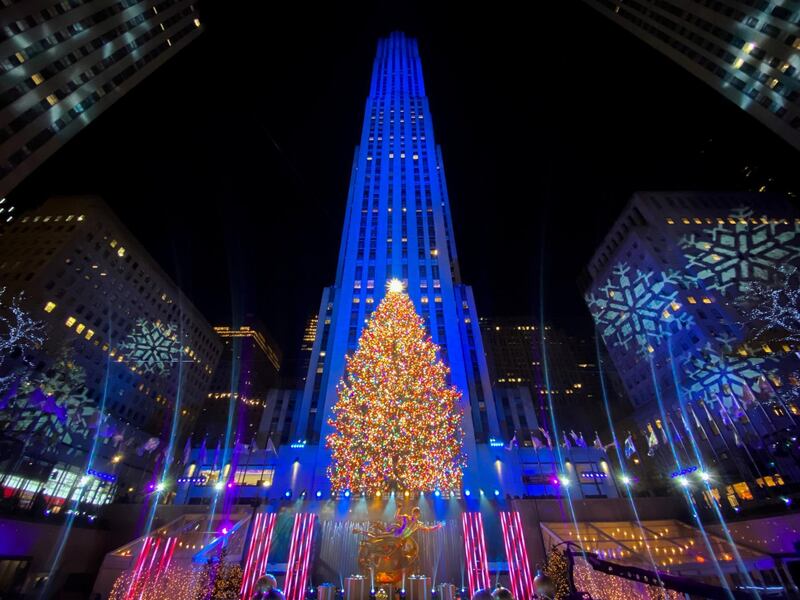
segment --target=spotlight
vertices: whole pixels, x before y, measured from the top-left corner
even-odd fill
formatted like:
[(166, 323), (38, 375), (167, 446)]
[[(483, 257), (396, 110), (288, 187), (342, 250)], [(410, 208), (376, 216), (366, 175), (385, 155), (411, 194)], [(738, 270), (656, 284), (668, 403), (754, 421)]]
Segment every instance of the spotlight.
[(707, 472), (703, 471), (702, 470), (699, 474), (700, 477), (702, 481), (707, 482), (710, 480), (710, 476)]
[(316, 498), (318, 499), (322, 497), (322, 491), (318, 490), (315, 494)]
[(627, 475), (623, 475), (621, 478), (622, 483), (627, 486), (628, 484), (629, 486), (632, 482), (631, 478)]
[(344, 497), (347, 498), (349, 498), (351, 494), (350, 490), (346, 490), (344, 493)]
[(500, 491), (497, 489), (495, 489), (494, 492), (493, 491), (495, 497), (499, 497), (500, 495)]
[(223, 535), (227, 535), (228, 533), (228, 529), (227, 527), (223, 527), (221, 531)]
[(263, 487), (266, 488), (270, 486), (270, 485), (268, 481), (264, 481), (262, 484)]
[(480, 489), (479, 492), (482, 497), (484, 494), (484, 490), (482, 489)]
[(405, 497), (409, 497), (410, 493), (408, 490), (405, 490), (404, 495)]
[(467, 497), (468, 497), (472, 494), (471, 493), (469, 489), (465, 489), (464, 491), (464, 495)]
[(162, 492), (165, 490), (166, 486), (163, 482), (159, 482), (155, 487), (156, 492)]
[(563, 487), (568, 487), (570, 484), (570, 480), (566, 476), (562, 476), (558, 478), (560, 483)]
[(440, 490), (436, 489), (434, 493), (435, 497), (437, 497), (437, 498), (441, 496), (441, 494)]
[(291, 490), (286, 490), (284, 493), (284, 497), (286, 498), (290, 498), (291, 496)]
[(677, 478), (679, 484), (683, 487), (687, 487), (689, 486), (689, 482), (687, 478), (683, 476), (681, 476)]
[(382, 495), (382, 493), (379, 489), (376, 493), (376, 497), (380, 498)]
[(214, 488), (216, 491), (220, 491), (224, 488), (224, 484), (221, 482), (217, 482), (216, 484), (215, 482)]

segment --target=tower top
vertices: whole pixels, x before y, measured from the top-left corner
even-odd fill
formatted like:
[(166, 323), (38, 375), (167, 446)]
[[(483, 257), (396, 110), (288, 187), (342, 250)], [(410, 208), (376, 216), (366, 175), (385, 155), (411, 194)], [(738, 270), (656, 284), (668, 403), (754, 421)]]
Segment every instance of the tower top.
[(388, 37), (380, 39), (373, 68), (370, 95), (376, 97), (395, 96), (399, 95), (410, 96), (424, 96), (425, 92), (420, 59), (416, 39), (407, 36), (402, 32), (393, 32)]

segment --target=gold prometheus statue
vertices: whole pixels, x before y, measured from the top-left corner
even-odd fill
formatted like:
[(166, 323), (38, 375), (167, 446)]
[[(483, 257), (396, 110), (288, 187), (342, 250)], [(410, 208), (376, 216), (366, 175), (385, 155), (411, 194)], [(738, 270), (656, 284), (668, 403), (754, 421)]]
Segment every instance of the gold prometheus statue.
[(426, 526), (419, 520), (421, 512), (420, 507), (414, 507), (410, 514), (404, 514), (398, 507), (394, 523), (388, 526), (381, 522), (371, 522), (366, 530), (354, 529), (354, 532), (364, 536), (359, 545), (359, 564), (366, 574), (374, 572), (374, 584), (400, 583), (404, 573), (412, 573), (418, 561), (419, 549), (415, 536), (417, 531), (431, 531), (441, 528), (441, 524)]

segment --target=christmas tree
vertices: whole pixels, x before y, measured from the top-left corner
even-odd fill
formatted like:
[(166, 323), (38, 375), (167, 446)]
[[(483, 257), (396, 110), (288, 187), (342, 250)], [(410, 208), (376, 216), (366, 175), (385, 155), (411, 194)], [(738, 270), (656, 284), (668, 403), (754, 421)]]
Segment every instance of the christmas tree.
[(372, 494), (393, 489), (416, 492), (460, 489), (463, 465), (460, 393), (447, 383), (448, 369), (437, 355), (437, 347), (426, 334), (423, 322), (398, 280), (392, 280), (387, 294), (365, 326), (356, 352), (347, 359), (345, 374), (337, 389), (338, 399), (329, 422), (334, 431), (327, 437), (327, 445), (333, 455), (328, 471), (333, 490), (339, 492), (347, 490)]

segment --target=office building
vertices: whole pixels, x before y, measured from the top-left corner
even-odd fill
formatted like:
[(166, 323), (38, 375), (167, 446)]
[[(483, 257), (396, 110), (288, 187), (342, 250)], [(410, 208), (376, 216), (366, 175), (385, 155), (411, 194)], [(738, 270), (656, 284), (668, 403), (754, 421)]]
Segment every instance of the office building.
[[(0, 30), (0, 198), (4, 197), (39, 165), (132, 88), (202, 32), (200, 19), (193, 2), (188, 0), (94, 0), (70, 0), (58, 3), (3, 2), (3, 25)], [(9, 219), (7, 213), (0, 213), (0, 221)]]
[(215, 326), (214, 331), (223, 343), (223, 352), (213, 377), (201, 415), (196, 425), (193, 440), (197, 445), (204, 438), (213, 444), (229, 435), (230, 443), (236, 440), (248, 444), (256, 438), (267, 401), (268, 390), (278, 385), (282, 354), (276, 343), (269, 336), (262, 325), (254, 322), (239, 327)]
[(585, 0), (589, 5), (703, 81), (757, 119), (794, 147), (800, 149), (800, 30), (800, 8), (794, 3), (771, 3), (764, 0), (702, 2), (687, 0)]
[[(30, 459), (30, 488), (37, 489), (37, 481), (54, 481), (56, 472), (81, 477), (96, 431), (101, 439), (95, 453), (95, 470), (111, 475), (116, 484), (133, 484), (137, 491), (162, 458), (169, 443), (173, 419), (177, 418), (175, 444), (181, 443), (195, 427), (223, 344), (200, 313), (105, 204), (99, 198), (54, 198), (8, 225), (0, 236), (0, 277), (6, 288), (4, 301), (22, 294), (22, 305), (33, 318), (44, 323), (46, 339), (25, 379), (34, 381), (66, 411), (62, 416), (29, 403), (21, 405), (3, 431), (6, 436), (33, 436), (42, 443), (28, 443), (23, 454)], [(48, 488), (47, 494), (59, 498), (59, 493)]]
[[(643, 192), (635, 194), (592, 257), (587, 270), (586, 302), (612, 361), (633, 404), (636, 427), (632, 433), (639, 452), (634, 458), (668, 483), (685, 468), (713, 471), (715, 486), (706, 495), (731, 510), (756, 500), (778, 497), (785, 483), (799, 481), (800, 467), (791, 447), (797, 434), (798, 347), (767, 318), (768, 332), (762, 336), (752, 315), (753, 293), (760, 286), (773, 291), (798, 284), (792, 274), (800, 264), (800, 216), (794, 204), (779, 196), (750, 193)], [(617, 432), (621, 440), (627, 432)]]

